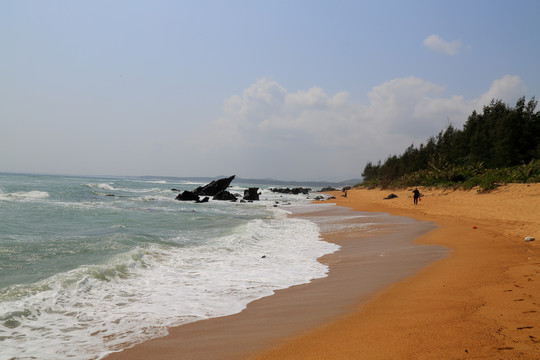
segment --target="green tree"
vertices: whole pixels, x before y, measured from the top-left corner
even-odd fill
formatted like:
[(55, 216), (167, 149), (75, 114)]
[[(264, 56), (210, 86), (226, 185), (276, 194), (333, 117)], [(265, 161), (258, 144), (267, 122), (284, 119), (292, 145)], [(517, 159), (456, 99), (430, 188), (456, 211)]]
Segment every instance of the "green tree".
[[(527, 164), (540, 158), (540, 112), (535, 112), (537, 102), (533, 96), (528, 102), (522, 96), (513, 108), (499, 100), (494, 99), (484, 107), (481, 113), (474, 111), (468, 118), (462, 130), (456, 128), (450, 124), (445, 130), (441, 130), (438, 135), (429, 137), (426, 143), (416, 147), (412, 144), (400, 155), (389, 156), (384, 163), (379, 162), (375, 166), (371, 161), (366, 165), (362, 174), (364, 180), (377, 181), (383, 185), (387, 185), (399, 178), (420, 171), (434, 171), (433, 176), (452, 181), (462, 181), (467, 173), (473, 176), (479, 175), (477, 169), (492, 169)], [(454, 170), (459, 166), (461, 170)]]

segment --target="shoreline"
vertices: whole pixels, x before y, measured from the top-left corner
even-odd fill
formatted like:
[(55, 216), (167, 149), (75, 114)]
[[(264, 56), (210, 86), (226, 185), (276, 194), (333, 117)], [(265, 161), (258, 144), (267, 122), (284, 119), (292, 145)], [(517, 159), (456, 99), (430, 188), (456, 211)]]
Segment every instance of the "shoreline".
[[(182, 330), (196, 336), (200, 359), (240, 359), (259, 360), (282, 359), (488, 359), (495, 358), (532, 360), (540, 358), (540, 296), (538, 289), (540, 278), (540, 252), (538, 248), (540, 229), (540, 184), (509, 184), (487, 194), (478, 194), (474, 191), (419, 189), (424, 194), (418, 206), (413, 206), (410, 189), (397, 191), (356, 189), (349, 191), (346, 199), (338, 191), (332, 203), (358, 211), (381, 212), (435, 223), (439, 228), (414, 238), (416, 244), (437, 244), (448, 248), (450, 256), (425, 266), (415, 274), (377, 289), (370, 295), (356, 297), (352, 305), (340, 314), (315, 323), (307, 324), (294, 334), (283, 333), (277, 328), (267, 329), (274, 338), (266, 337), (255, 346), (249, 346), (242, 336), (233, 337), (233, 343), (223, 352), (203, 353), (217, 341), (230, 340), (231, 318), (247, 316), (242, 328), (248, 329), (265, 329), (264, 307), (254, 308), (258, 304), (270, 304), (277, 299), (295, 299), (292, 290), (302, 287), (315, 289), (318, 281), (332, 278), (332, 269), (337, 266), (325, 257), (321, 261), (329, 261), (331, 271), (328, 277), (315, 280), (309, 284), (278, 291), (272, 296), (250, 303), (245, 311), (230, 317), (211, 319), (216, 331), (209, 338), (205, 321), (173, 329), (168, 337), (147, 342), (106, 358), (121, 359), (145, 358), (144, 353), (166, 358), (197, 359), (176, 346), (183, 340)], [(336, 292), (327, 302), (332, 305), (342, 297)], [(391, 191), (397, 194), (397, 199), (383, 200)], [(525, 242), (523, 236), (535, 236), (537, 241)], [(287, 316), (282, 315), (277, 324), (282, 325)], [(260, 314), (248, 320), (251, 313)]]
[[(209, 319), (170, 328), (167, 336), (150, 340), (119, 352), (110, 354), (104, 359), (146, 359), (152, 357), (163, 359), (177, 359), (180, 353), (182, 359), (238, 359), (247, 358), (278, 345), (288, 338), (307, 334), (313, 329), (340, 318), (353, 310), (358, 303), (364, 302), (382, 289), (417, 272), (423, 267), (445, 256), (446, 250), (438, 246), (428, 245), (413, 245), (414, 239), (434, 229), (434, 224), (380, 213), (366, 213), (362, 216), (348, 208), (337, 206), (323, 206), (311, 212), (291, 215), (316, 221), (330, 221), (327, 233), (321, 225), (322, 239), (342, 246), (337, 252), (322, 257), (318, 260), (329, 266), (328, 276), (307, 283), (276, 291), (273, 295), (251, 302), (242, 312), (229, 316)], [(354, 227), (373, 222), (378, 223), (373, 232), (358, 232)]]
[[(509, 184), (487, 194), (478, 194), (474, 191), (419, 189), (424, 195), (418, 206), (412, 206), (411, 189), (398, 191), (357, 189), (349, 191), (347, 199), (336, 193), (335, 203), (362, 211), (379, 211), (435, 222), (439, 228), (417, 239), (417, 243), (442, 245), (451, 249), (449, 257), (425, 267), (417, 274), (383, 289), (367, 302), (358, 304), (354, 312), (316, 329), (301, 337), (286, 339), (278, 346), (248, 358), (257, 360), (284, 359), (526, 359), (540, 359), (540, 296), (538, 285), (540, 278), (540, 254), (538, 246), (540, 231), (540, 184)], [(397, 199), (383, 200), (390, 192), (397, 194)], [(524, 236), (535, 236), (537, 240), (525, 243)]]

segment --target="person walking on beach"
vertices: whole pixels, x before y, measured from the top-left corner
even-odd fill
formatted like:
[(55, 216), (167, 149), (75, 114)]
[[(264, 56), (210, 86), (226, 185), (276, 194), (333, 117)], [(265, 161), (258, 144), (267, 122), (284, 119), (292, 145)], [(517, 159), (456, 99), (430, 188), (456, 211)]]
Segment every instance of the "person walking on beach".
[(414, 204), (416, 205), (418, 204), (418, 200), (420, 197), (420, 193), (416, 187), (414, 191), (413, 189), (413, 196)]

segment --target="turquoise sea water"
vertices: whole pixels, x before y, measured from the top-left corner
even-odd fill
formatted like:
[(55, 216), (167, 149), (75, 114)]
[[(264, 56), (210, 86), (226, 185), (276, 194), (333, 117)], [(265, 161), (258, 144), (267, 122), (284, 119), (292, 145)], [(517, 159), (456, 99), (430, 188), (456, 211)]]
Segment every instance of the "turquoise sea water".
[[(250, 301), (272, 294), (274, 290), (308, 282), (312, 279), (325, 276), (328, 269), (317, 261), (320, 256), (337, 250), (337, 246), (320, 240), (319, 226), (307, 220), (287, 217), (288, 211), (296, 206), (310, 206), (305, 195), (274, 194), (261, 185), (261, 202), (239, 203), (215, 201), (205, 204), (174, 201), (176, 193), (170, 189), (191, 190), (202, 184), (169, 179), (107, 178), (0, 174), (0, 359), (96, 359), (125, 346), (165, 334), (167, 327), (201, 319), (240, 312)], [(237, 184), (233, 182), (229, 191), (242, 194), (244, 189), (258, 184)]]

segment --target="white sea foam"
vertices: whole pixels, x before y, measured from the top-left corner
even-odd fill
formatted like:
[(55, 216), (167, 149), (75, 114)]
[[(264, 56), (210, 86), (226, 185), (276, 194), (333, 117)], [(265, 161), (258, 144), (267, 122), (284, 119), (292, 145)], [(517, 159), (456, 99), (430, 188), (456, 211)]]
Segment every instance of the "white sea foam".
[(0, 201), (4, 200), (5, 201), (28, 201), (44, 199), (49, 197), (49, 193), (44, 191), (39, 191), (36, 190), (27, 192), (22, 192), (6, 193), (0, 192)]
[(148, 196), (143, 196), (134, 198), (131, 200), (147, 202), (152, 201), (169, 201), (174, 200), (174, 197), (170, 196), (156, 195), (146, 195)]
[(198, 185), (196, 186), (204, 185), (208, 184), (208, 182), (192, 181), (179, 181), (178, 184), (185, 185)]
[(112, 185), (108, 183), (100, 183), (98, 184), (88, 184), (86, 185), (92, 188), (95, 188), (105, 190), (107, 190), (112, 191), (117, 189)]
[(156, 184), (167, 184), (167, 181), (165, 180), (138, 180), (130, 179), (125, 181), (141, 183)]
[[(103, 265), (83, 266), (69, 272), (58, 274), (37, 284), (1, 289), (0, 323), (5, 324), (0, 331), (2, 342), (2, 357), (53, 359), (69, 358), (94, 359), (121, 348), (126, 343), (140, 342), (166, 333), (166, 327), (211, 317), (223, 316), (241, 311), (250, 301), (270, 295), (276, 290), (325, 276), (328, 268), (316, 260), (321, 256), (336, 251), (338, 246), (320, 240), (318, 226), (308, 220), (285, 217), (286, 212), (280, 209), (273, 209), (275, 217), (251, 220), (222, 235), (197, 246), (169, 247), (155, 244), (120, 255)], [(223, 204), (223, 210), (232, 204)]]

